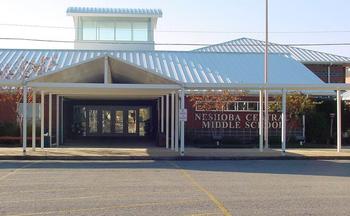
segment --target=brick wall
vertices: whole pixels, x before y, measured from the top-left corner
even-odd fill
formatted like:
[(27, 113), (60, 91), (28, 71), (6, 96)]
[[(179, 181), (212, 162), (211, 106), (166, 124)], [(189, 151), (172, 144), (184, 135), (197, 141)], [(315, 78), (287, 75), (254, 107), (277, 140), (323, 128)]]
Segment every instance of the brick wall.
[[(1, 93), (0, 98), (0, 123), (5, 122), (7, 122), (12, 123), (10, 122), (16, 123), (16, 104), (15, 100), (7, 100), (6, 102), (1, 100), (1, 97), (5, 96)], [(56, 97), (54, 94), (52, 97), (52, 124), (53, 132), (55, 132), (56, 124)], [(49, 97), (47, 94), (45, 97), (45, 110), (44, 108), (45, 114), (45, 126), (46, 130), (48, 130), (49, 118)], [(41, 103), (40, 99), (40, 95), (37, 95), (36, 103)], [(28, 102), (27, 106), (32, 106), (32, 104)], [(37, 104), (37, 107), (41, 105)], [(15, 97), (14, 94), (13, 97)]]
[[(346, 66), (344, 65), (334, 65), (330, 66), (330, 68), (331, 73), (330, 74), (330, 82), (333, 83), (344, 83), (345, 81), (345, 76)], [(305, 66), (310, 70), (316, 74), (320, 79), (326, 83), (328, 82), (328, 69), (329, 65), (313, 64), (306, 64)]]

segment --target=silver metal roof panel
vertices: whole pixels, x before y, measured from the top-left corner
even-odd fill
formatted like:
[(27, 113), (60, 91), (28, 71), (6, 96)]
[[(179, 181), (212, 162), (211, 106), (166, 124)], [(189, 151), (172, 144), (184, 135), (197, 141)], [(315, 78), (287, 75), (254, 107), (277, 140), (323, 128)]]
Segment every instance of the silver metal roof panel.
[(69, 16), (93, 15), (98, 15), (119, 16), (128, 16), (149, 17), (162, 17), (162, 10), (160, 9), (151, 9), (141, 8), (137, 9), (131, 8), (102, 8), (82, 7), (69, 7), (66, 12)]
[[(174, 51), (114, 51), (82, 50), (36, 50), (0, 49), (0, 61), (1, 68), (0, 75), (0, 79), (19, 80), (30, 78), (34, 78), (39, 75), (51, 72), (59, 71), (105, 56), (116, 59), (154, 73), (159, 74), (175, 81), (183, 83), (263, 83), (264, 57), (262, 53), (225, 53)], [(269, 69), (270, 83), (283, 84), (322, 84), (321, 80), (303, 65), (286, 54), (272, 54), (268, 56), (270, 60)], [(3, 68), (19, 68), (21, 62), (29, 61), (38, 64), (43, 57), (49, 58), (51, 66), (45, 65), (39, 74), (29, 74), (29, 77), (23, 77), (22, 70), (17, 70), (11, 75)]]
[[(316, 51), (285, 45), (273, 43), (269, 43), (269, 52), (274, 53), (285, 54), (289, 55), (296, 60), (303, 63), (316, 64), (320, 63), (323, 64), (350, 64), (350, 58), (342, 56)], [(247, 38), (242, 38), (230, 41), (205, 47), (194, 50), (200, 52), (216, 52), (239, 53), (263, 53), (264, 51), (265, 42), (263, 41)]]

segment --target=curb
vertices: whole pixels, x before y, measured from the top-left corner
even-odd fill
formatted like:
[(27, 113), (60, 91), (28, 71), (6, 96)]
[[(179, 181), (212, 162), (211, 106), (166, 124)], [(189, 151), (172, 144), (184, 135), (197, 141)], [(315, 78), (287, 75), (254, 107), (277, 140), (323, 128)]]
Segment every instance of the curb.
[(26, 156), (23, 155), (19, 156), (0, 156), (0, 161), (3, 160), (64, 160), (71, 161), (78, 160), (76, 161), (83, 160), (107, 161), (118, 160), (156, 160), (161, 161), (170, 160), (185, 161), (208, 160), (220, 161), (221, 160), (350, 160), (350, 156), (265, 156), (267, 157), (261, 156), (258, 157), (254, 156), (232, 156), (226, 157), (204, 156), (173, 156), (165, 157), (167, 156), (162, 157), (162, 156), (157, 157), (147, 156)]

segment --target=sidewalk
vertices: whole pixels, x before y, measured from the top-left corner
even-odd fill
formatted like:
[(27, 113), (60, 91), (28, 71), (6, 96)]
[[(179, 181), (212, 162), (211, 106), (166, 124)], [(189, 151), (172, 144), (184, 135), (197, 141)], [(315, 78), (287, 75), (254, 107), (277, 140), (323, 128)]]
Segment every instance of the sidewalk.
[(261, 152), (257, 149), (205, 149), (189, 147), (185, 149), (185, 156), (180, 157), (178, 152), (175, 152), (168, 149), (157, 147), (150, 147), (146, 148), (53, 148), (43, 149), (37, 148), (35, 152), (29, 147), (24, 155), (21, 148), (0, 148), (0, 160), (13, 160), (17, 159), (30, 160), (268, 160), (291, 159), (343, 159), (350, 160), (350, 149), (344, 149), (339, 153), (334, 149), (288, 149), (284, 156), (279, 149), (268, 149)]

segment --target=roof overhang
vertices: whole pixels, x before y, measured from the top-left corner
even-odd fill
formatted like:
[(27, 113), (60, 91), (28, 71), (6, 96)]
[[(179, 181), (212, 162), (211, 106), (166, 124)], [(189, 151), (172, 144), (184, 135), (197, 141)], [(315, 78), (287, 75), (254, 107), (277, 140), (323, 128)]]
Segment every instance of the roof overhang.
[(160, 97), (158, 96), (169, 94), (177, 90), (181, 89), (181, 86), (174, 84), (118, 84), (96, 83), (59, 83), (37, 82), (31, 82), (33, 83), (28, 83), (28, 87), (38, 90), (49, 92), (53, 94), (62, 95), (70, 95), (89, 96), (87, 97), (96, 96), (104, 96), (106, 97), (110, 96), (118, 97), (116, 96), (131, 97)]
[(23, 82), (19, 80), (0, 80), (0, 87), (19, 87), (23, 86)]
[(184, 88), (190, 90), (224, 90), (228, 89), (247, 90), (276, 90), (299, 91), (308, 90), (315, 91), (325, 91), (344, 90), (342, 91), (350, 90), (350, 84), (244, 84), (224, 83), (216, 84), (212, 83), (188, 84), (184, 84)]
[(86, 16), (93, 17), (125, 17), (150, 18), (154, 18), (156, 19), (162, 17), (162, 11), (159, 9), (143, 9), (121, 8), (99, 8), (79, 7), (69, 7), (67, 10), (66, 15), (68, 16), (79, 17), (77, 16), (84, 17), (88, 17)]

